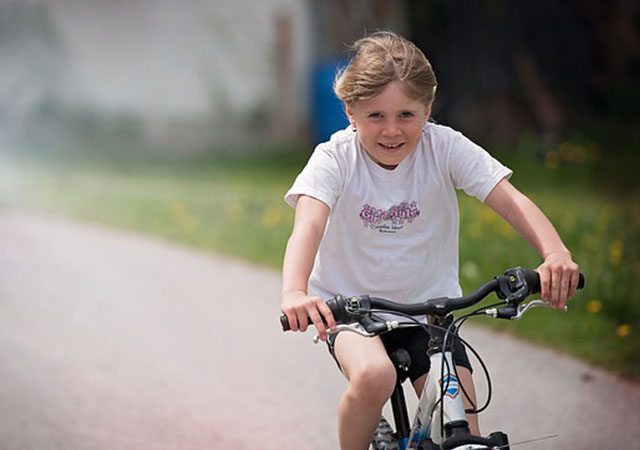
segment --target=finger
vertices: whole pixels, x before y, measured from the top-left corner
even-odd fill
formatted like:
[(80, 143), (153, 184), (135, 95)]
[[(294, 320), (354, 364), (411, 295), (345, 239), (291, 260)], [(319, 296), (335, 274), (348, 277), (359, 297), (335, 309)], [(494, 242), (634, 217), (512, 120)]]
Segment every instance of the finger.
[(326, 326), (332, 330), (336, 330), (336, 322), (331, 310), (325, 302), (320, 299), (317, 305), (320, 312), (323, 315)]
[(326, 341), (326, 328), (321, 315), (317, 308), (316, 308), (314, 303), (313, 307), (310, 307), (307, 311), (311, 320), (316, 328), (319, 336), (322, 341)]
[(570, 279), (569, 290), (568, 299), (573, 297), (577, 289), (577, 287), (579, 283), (579, 270), (576, 270), (571, 273)]
[(568, 299), (568, 295), (570, 287), (570, 274), (562, 273), (561, 271), (560, 292), (558, 306), (561, 309), (565, 307)]
[(560, 303), (562, 275), (561, 271), (558, 269), (552, 269), (551, 274), (551, 304), (553, 308), (558, 308)]
[(547, 268), (540, 268), (540, 266), (537, 270), (540, 280), (540, 290), (541, 298), (545, 301), (550, 301), (550, 279), (549, 272)]
[(308, 327), (308, 316), (307, 312), (303, 309), (298, 309), (296, 311), (298, 323), (298, 330), (302, 332), (306, 331)]

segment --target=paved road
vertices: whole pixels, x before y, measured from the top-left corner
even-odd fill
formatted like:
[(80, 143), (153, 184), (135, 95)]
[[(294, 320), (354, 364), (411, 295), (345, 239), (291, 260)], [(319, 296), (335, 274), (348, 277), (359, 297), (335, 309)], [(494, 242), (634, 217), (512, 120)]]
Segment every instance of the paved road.
[[(253, 265), (187, 249), (144, 236), (23, 213), (0, 211), (0, 450), (180, 449), (234, 449), (297, 450), (336, 449), (334, 409), (345, 384), (322, 346), (312, 346), (309, 335), (281, 333), (277, 327), (279, 274)], [(480, 418), (486, 432), (499, 427), (509, 430), (512, 442), (559, 432), (559, 438), (516, 448), (529, 449), (640, 449), (640, 387), (547, 350), (542, 350), (500, 334), (469, 327), (464, 334), (485, 357), (494, 376), (495, 392), (491, 409)]]

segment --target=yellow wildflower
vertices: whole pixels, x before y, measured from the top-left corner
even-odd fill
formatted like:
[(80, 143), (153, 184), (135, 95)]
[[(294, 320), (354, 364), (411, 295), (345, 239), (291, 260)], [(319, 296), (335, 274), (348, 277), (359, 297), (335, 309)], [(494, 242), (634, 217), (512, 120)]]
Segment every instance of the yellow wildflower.
[(616, 333), (618, 337), (623, 338), (628, 337), (631, 333), (631, 325), (627, 324), (620, 324), (616, 329)]
[(584, 162), (586, 155), (586, 151), (582, 146), (578, 145), (574, 145), (570, 143), (562, 143), (558, 149), (560, 157), (564, 160), (574, 162), (580, 164)]
[(176, 218), (185, 213), (187, 209), (185, 205), (181, 202), (177, 201), (174, 201), (169, 204), (168, 209), (170, 216), (175, 219)]
[(515, 231), (507, 222), (503, 221), (498, 226), (499, 231), (502, 236), (503, 237), (509, 239), (515, 236)]
[(622, 259), (623, 251), (623, 244), (622, 240), (618, 239), (611, 243), (609, 247), (610, 257), (610, 262), (615, 266), (619, 265)]
[(599, 313), (602, 309), (602, 302), (598, 299), (592, 299), (587, 303), (586, 308), (587, 312), (592, 313), (590, 314), (595, 314)]
[(546, 154), (544, 160), (546, 166), (551, 169), (557, 169), (559, 166), (559, 157), (557, 153), (552, 151)]
[(186, 206), (182, 202), (175, 201), (170, 204), (168, 208), (169, 214), (173, 221), (177, 223), (183, 231), (191, 232), (195, 230), (198, 226), (198, 222), (196, 218), (192, 215)]
[(482, 234), (482, 226), (480, 222), (474, 221), (467, 228), (469, 237), (474, 238), (474, 239), (480, 237)]
[(282, 214), (280, 210), (272, 206), (268, 206), (263, 213), (263, 223), (265, 227), (269, 228), (273, 228), (280, 224), (282, 220)]
[(498, 222), (498, 220), (497, 220), (499, 216), (489, 208), (483, 208), (480, 213), (480, 220), (484, 223), (490, 224), (494, 224)]

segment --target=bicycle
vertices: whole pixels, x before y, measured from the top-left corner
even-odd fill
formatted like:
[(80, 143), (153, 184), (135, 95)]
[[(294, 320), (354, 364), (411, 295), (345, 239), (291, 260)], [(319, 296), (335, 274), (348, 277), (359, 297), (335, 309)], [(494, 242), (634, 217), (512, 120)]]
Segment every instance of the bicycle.
[[(389, 355), (397, 371), (397, 384), (390, 399), (396, 429), (395, 433), (383, 416), (371, 444), (373, 450), (403, 450), (410, 449), (433, 450), (510, 450), (508, 437), (504, 432), (496, 431), (485, 437), (471, 435), (465, 412), (478, 413), (487, 408), (491, 399), (491, 384), (489, 372), (478, 354), (470, 345), (457, 335), (456, 324), (460, 324), (457, 329), (470, 317), (484, 315), (500, 319), (518, 320), (531, 308), (550, 305), (540, 299), (523, 302), (527, 297), (540, 291), (540, 281), (537, 273), (518, 266), (484, 284), (470, 295), (455, 298), (441, 297), (414, 304), (401, 304), (389, 300), (363, 295), (348, 298), (338, 295), (326, 301), (336, 321), (337, 329), (329, 333), (353, 332), (366, 337), (373, 337), (394, 329), (410, 326), (422, 326), (430, 335), (428, 354), (431, 362), (431, 368), (440, 368), (439, 377), (430, 370), (420, 397), (412, 425), (409, 420), (402, 384), (406, 378), (411, 362), (408, 352), (402, 348)], [(486, 403), (481, 407), (465, 411), (463, 404), (464, 387), (458, 383), (458, 378), (452, 356), (452, 339), (454, 335), (472, 351), (482, 366), (488, 383), (488, 393)], [(452, 312), (476, 305), (491, 293), (496, 293), (501, 302), (485, 306), (451, 320)], [(389, 312), (407, 318), (407, 322), (387, 321), (375, 314)], [(283, 331), (289, 330), (289, 323), (285, 314), (280, 319)], [(428, 316), (428, 323), (422, 323), (413, 317)], [(584, 288), (584, 275), (580, 274), (578, 289)]]

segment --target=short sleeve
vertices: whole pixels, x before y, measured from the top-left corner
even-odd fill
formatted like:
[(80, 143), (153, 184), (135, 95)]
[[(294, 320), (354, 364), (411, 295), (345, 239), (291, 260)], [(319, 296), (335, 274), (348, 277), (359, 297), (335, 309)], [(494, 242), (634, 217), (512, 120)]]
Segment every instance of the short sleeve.
[(489, 194), (502, 179), (510, 177), (513, 172), (494, 158), (485, 150), (457, 131), (449, 149), (449, 171), (455, 188), (464, 190), (467, 194), (475, 197), (484, 202)]
[(284, 199), (291, 207), (295, 208), (300, 195), (307, 195), (316, 198), (324, 203), (332, 209), (343, 186), (343, 171), (336, 155), (335, 147), (328, 144), (321, 144), (315, 149), (305, 167), (296, 178), (292, 186), (285, 195)]

